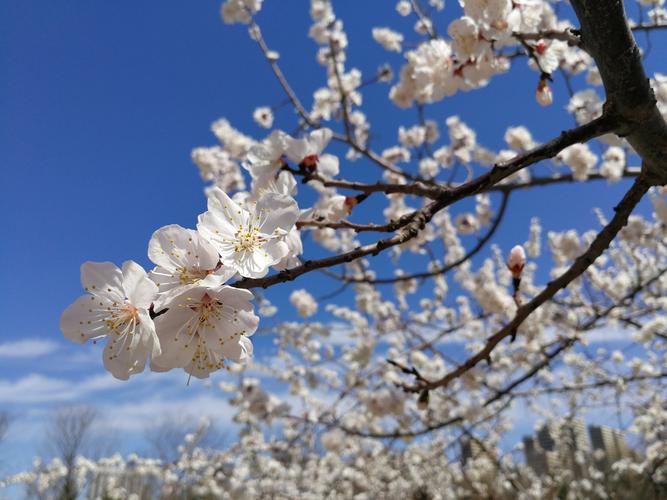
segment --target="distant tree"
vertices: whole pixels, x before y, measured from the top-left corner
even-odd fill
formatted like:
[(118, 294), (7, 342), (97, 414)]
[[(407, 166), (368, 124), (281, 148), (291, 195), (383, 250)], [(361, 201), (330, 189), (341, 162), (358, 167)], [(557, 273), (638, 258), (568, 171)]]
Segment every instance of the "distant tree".
[(91, 440), (93, 435), (94, 425), (98, 417), (98, 413), (94, 408), (87, 406), (70, 406), (57, 409), (52, 415), (47, 427), (46, 433), (47, 445), (55, 456), (61, 460), (66, 472), (61, 484), (60, 491), (56, 497), (60, 500), (75, 500), (79, 493), (79, 487), (76, 480), (75, 467), (77, 457), (92, 445)]
[(187, 415), (165, 415), (157, 423), (147, 426), (144, 431), (144, 437), (148, 445), (147, 456), (152, 456), (158, 458), (164, 463), (171, 463), (177, 460), (181, 453), (178, 448), (186, 444), (191, 447), (195, 446), (206, 449), (218, 449), (224, 444), (225, 436), (214, 424), (202, 427), (199, 418)]

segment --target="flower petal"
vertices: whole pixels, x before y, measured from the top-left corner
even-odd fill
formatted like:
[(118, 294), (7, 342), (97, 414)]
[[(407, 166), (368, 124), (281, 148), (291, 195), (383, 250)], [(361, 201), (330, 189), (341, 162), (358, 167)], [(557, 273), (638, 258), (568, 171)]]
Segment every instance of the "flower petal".
[(322, 176), (330, 178), (335, 177), (339, 172), (339, 160), (336, 156), (329, 154), (325, 154), (320, 156), (317, 165), (317, 172), (321, 174)]
[(125, 297), (122, 285), (122, 272), (116, 265), (110, 262), (96, 262), (88, 261), (81, 265), (81, 284), (86, 291), (94, 295), (102, 295), (107, 296), (113, 300), (123, 300)]
[(112, 302), (106, 297), (98, 297), (91, 295), (85, 295), (80, 297), (63, 312), (60, 321), (60, 328), (63, 333), (64, 337), (71, 341), (82, 343), (93, 338), (101, 337), (108, 334), (108, 330), (104, 321), (109, 314), (107, 307), (112, 306)]
[(178, 225), (167, 225), (154, 232), (149, 243), (148, 255), (152, 262), (172, 272), (179, 269), (192, 269), (211, 270), (216, 268), (219, 259), (217, 252), (213, 246), (209, 243), (196, 231), (184, 228)]
[(260, 229), (264, 234), (272, 234), (277, 229), (281, 229), (286, 232), (290, 231), (295, 224), (300, 214), (298, 206), (295, 200), (291, 197), (276, 193), (266, 193), (257, 203), (256, 208), (257, 212), (265, 215), (264, 221)]
[(125, 295), (133, 306), (137, 308), (148, 309), (157, 294), (158, 288), (156, 284), (149, 279), (145, 271), (140, 265), (133, 261), (129, 261), (124, 262), (122, 270), (123, 276), (123, 287)]

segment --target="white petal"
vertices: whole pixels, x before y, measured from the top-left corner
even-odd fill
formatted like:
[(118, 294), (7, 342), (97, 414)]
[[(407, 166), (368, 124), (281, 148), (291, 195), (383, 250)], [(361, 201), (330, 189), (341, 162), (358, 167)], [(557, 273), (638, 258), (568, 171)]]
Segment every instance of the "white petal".
[(286, 232), (290, 231), (295, 224), (300, 214), (298, 206), (296, 202), (293, 198), (283, 195), (275, 193), (266, 193), (258, 202), (256, 206), (258, 213), (262, 213), (264, 221), (260, 229), (263, 233), (271, 235), (277, 229), (281, 229)]
[(265, 250), (269, 260), (271, 266), (279, 262), (284, 258), (288, 256), (289, 252), (289, 248), (283, 239), (274, 239), (265, 246)]
[(290, 172), (286, 171), (282, 171), (278, 176), (276, 184), (279, 189), (279, 192), (293, 197), (297, 192), (297, 183), (295, 178)]
[(106, 369), (116, 378), (123, 380), (127, 380), (130, 375), (143, 372), (145, 366), (147, 355), (149, 351), (141, 344), (133, 348), (129, 348), (117, 342), (110, 338), (105, 347), (103, 354), (103, 362)]
[(252, 357), (253, 349), (252, 342), (248, 338), (241, 336), (236, 342), (229, 342), (224, 345), (222, 352), (225, 357), (237, 363), (243, 363)]
[(102, 336), (107, 335), (108, 331), (104, 320), (109, 314), (107, 308), (113, 304), (105, 297), (96, 297), (92, 295), (85, 295), (80, 297), (63, 312), (60, 321), (60, 328), (65, 338), (78, 343), (83, 343), (90, 339)]
[(81, 282), (84, 289), (88, 292), (95, 295), (103, 295), (107, 296), (113, 300), (121, 300), (125, 297), (122, 286), (122, 274), (120, 269), (114, 264), (110, 262), (94, 262), (88, 261), (81, 265)]
[(203, 379), (209, 377), (210, 373), (216, 371), (224, 366), (224, 361), (222, 355), (200, 342), (196, 350), (190, 363), (184, 368), (186, 372), (197, 378)]
[(332, 130), (327, 128), (322, 128), (312, 132), (309, 138), (315, 149), (311, 154), (315, 154), (320, 155), (321, 153), (326, 147), (330, 141), (333, 135)]
[(147, 274), (141, 266), (132, 260), (124, 262), (122, 271), (123, 275), (123, 287), (125, 296), (129, 299), (130, 303), (137, 308), (148, 309), (157, 294), (158, 288), (156, 284), (148, 278)]
[(268, 272), (271, 262), (270, 255), (262, 249), (250, 252), (244, 252), (241, 254), (237, 254), (233, 262), (241, 276), (249, 278), (260, 278), (265, 276)]
[(331, 178), (336, 176), (339, 172), (339, 160), (336, 156), (329, 154), (324, 154), (319, 157), (317, 165), (317, 172), (326, 177)]
[(154, 322), (147, 311), (143, 310), (138, 313), (140, 325), (142, 329), (141, 334), (142, 344), (144, 347), (150, 354), (151, 358), (157, 357), (161, 354), (161, 350), (159, 338), (156, 331)]
[(154, 322), (161, 349), (161, 354), (153, 358), (152, 362), (157, 366), (166, 369), (186, 366), (190, 361), (196, 348), (196, 341), (193, 323), (197, 314), (189, 308), (189, 302), (187, 298), (192, 291), (189, 291), (177, 297), (171, 304), (167, 312), (155, 318)]
[(286, 146), (285, 153), (289, 160), (298, 164), (307, 156), (310, 154), (309, 149), (309, 142), (305, 139), (295, 139), (289, 136), (286, 140)]
[(209, 241), (223, 258), (224, 264), (224, 257), (229, 256), (233, 251), (234, 245), (229, 241), (234, 241), (238, 226), (233, 225), (219, 211), (208, 211), (203, 214), (199, 215), (197, 229), (203, 237)]
[(234, 227), (238, 227), (239, 223), (241, 219), (242, 211), (241, 207), (229, 197), (226, 193), (216, 186), (214, 186), (208, 193), (208, 210), (219, 213), (224, 218), (228, 220)]
[(209, 243), (196, 231), (184, 228), (178, 225), (167, 225), (154, 232), (149, 243), (148, 256), (155, 264), (173, 272), (178, 269), (192, 269), (213, 270), (218, 264), (218, 254), (214, 247)]

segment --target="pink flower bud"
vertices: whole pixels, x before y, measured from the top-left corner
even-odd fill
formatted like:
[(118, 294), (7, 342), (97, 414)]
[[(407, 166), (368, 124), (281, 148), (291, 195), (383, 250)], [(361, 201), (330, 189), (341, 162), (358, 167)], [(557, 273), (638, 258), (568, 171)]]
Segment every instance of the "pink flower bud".
[(507, 265), (512, 274), (513, 278), (517, 279), (520, 278), (524, 268), (526, 260), (525, 252), (522, 246), (518, 245), (511, 249), (508, 258)]
[(551, 105), (553, 101), (553, 97), (552, 92), (546, 80), (544, 79), (540, 79), (536, 91), (536, 99), (538, 103), (542, 106), (547, 106)]

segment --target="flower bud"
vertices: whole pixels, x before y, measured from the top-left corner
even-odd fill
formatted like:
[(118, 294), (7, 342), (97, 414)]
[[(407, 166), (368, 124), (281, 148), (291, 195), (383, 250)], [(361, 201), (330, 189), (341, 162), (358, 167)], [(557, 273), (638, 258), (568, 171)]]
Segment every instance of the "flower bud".
[(553, 97), (552, 92), (548, 84), (546, 79), (540, 79), (536, 91), (536, 99), (538, 103), (542, 106), (547, 106), (551, 105), (553, 101)]
[(508, 268), (511, 272), (514, 279), (519, 279), (523, 271), (525, 265), (526, 259), (525, 251), (521, 245), (515, 245), (511, 250), (509, 254), (507, 264)]

